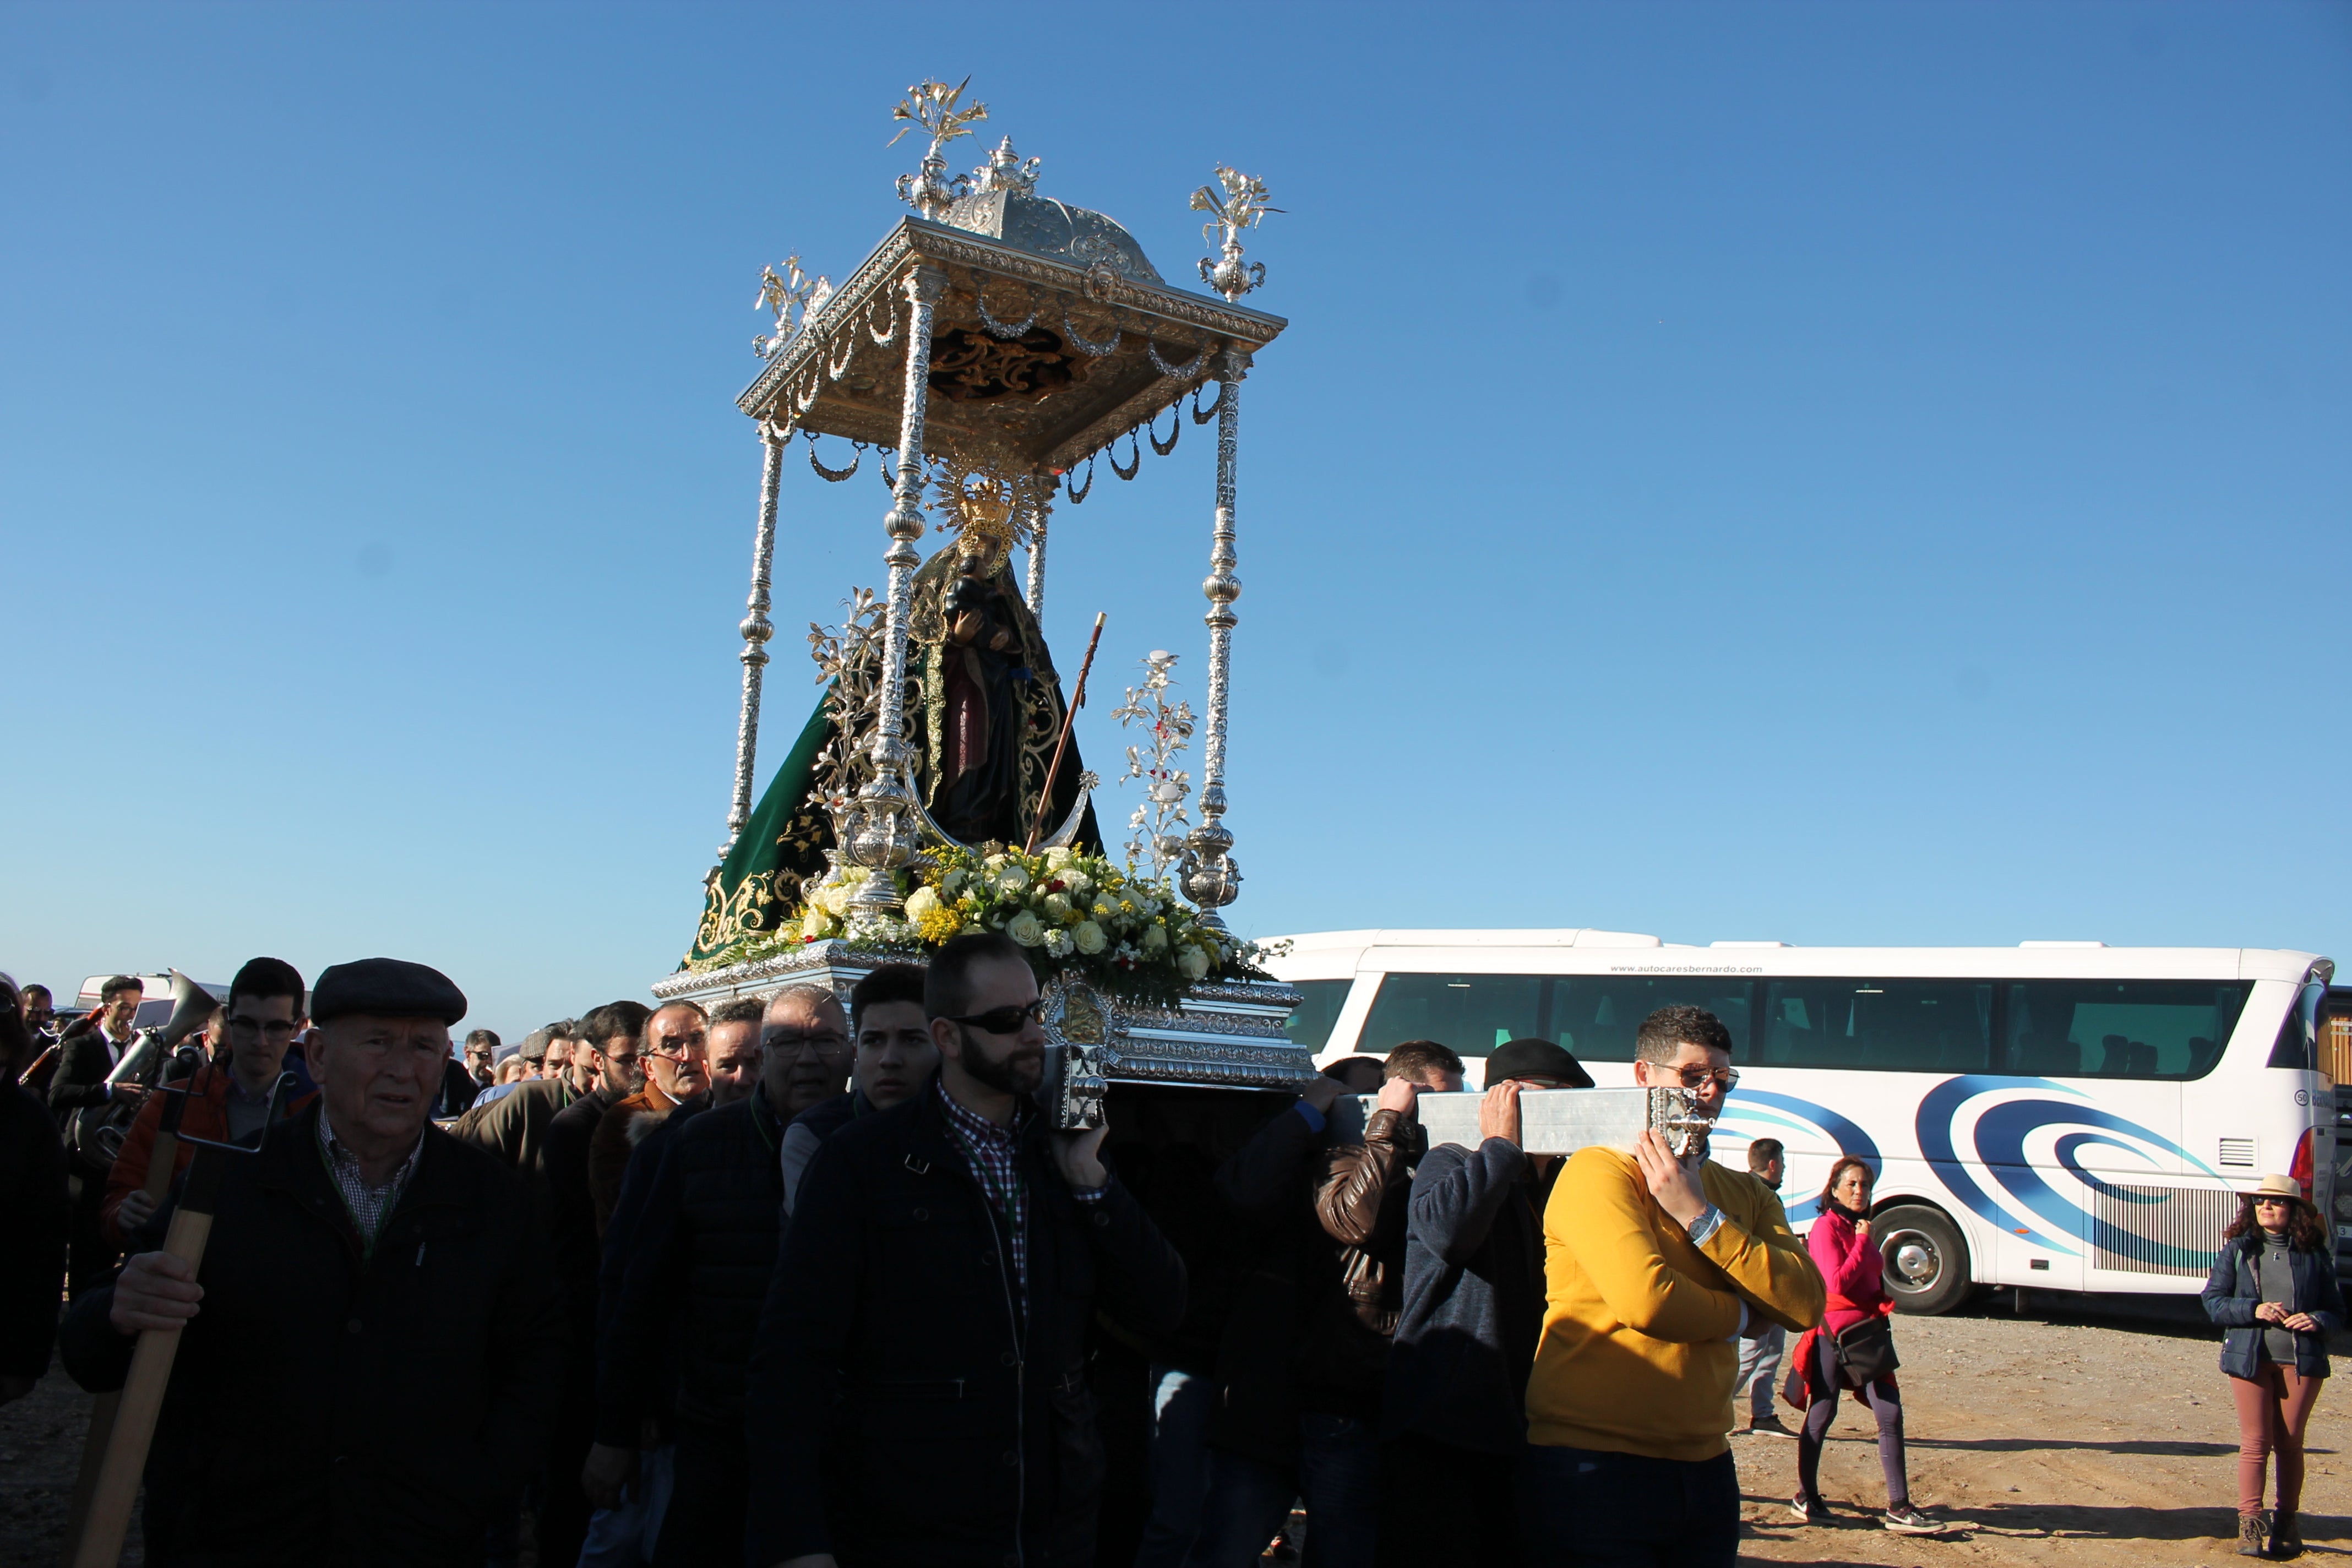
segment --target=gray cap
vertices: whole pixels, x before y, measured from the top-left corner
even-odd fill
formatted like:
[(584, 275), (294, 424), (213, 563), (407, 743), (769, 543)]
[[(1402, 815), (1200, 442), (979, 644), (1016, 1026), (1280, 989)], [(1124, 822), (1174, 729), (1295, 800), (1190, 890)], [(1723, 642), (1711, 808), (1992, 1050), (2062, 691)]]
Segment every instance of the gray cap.
[(544, 1061), (551, 1036), (551, 1031), (545, 1027), (531, 1032), (524, 1037), (519, 1048), (519, 1053), (527, 1062), (541, 1063)]

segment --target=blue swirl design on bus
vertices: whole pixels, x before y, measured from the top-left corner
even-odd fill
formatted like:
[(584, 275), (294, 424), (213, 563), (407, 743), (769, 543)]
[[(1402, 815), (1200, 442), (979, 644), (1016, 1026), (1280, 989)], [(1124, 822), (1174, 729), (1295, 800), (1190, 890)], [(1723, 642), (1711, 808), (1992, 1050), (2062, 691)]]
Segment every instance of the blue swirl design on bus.
[[(1854, 1154), (1870, 1162), (1874, 1170), (1883, 1170), (1883, 1159), (1874, 1140), (1857, 1123), (1819, 1103), (1786, 1094), (1752, 1089), (1743, 1085), (1731, 1090), (1718, 1117), (1718, 1123), (1731, 1132), (1745, 1132), (1750, 1139), (1766, 1134), (1761, 1130), (1776, 1127), (1824, 1135), (1839, 1149), (1840, 1157)], [(1785, 1213), (1791, 1226), (1801, 1226), (1818, 1216), (1818, 1195), (1790, 1204)]]
[[(2177, 1143), (2151, 1129), (2089, 1105), (2084, 1092), (2042, 1078), (1963, 1074), (1938, 1085), (1921, 1099), (1916, 1126), (1919, 1147), (1928, 1164), (1956, 1199), (1988, 1224), (2068, 1256), (2078, 1256), (2076, 1244), (2089, 1244), (2094, 1220), (2088, 1210), (2055, 1191), (2026, 1159), (2023, 1143), (2034, 1131), (2067, 1124), (2100, 1130), (2063, 1134), (2053, 1149), (2057, 1165), (2086, 1186), (2137, 1204), (2163, 1201), (2119, 1192), (2082, 1167), (2078, 1155), (2084, 1148), (2103, 1145), (2147, 1161), (2146, 1144), (2170, 1154), (2219, 1181), (2221, 1175)], [(2017, 1099), (1990, 1107), (1976, 1119), (1971, 1141), (1975, 1164), (1986, 1172), (2003, 1193), (2049, 1228), (2016, 1226), (2014, 1217), (1973, 1176), (1956, 1148), (1958, 1116), (1965, 1103), (1984, 1093), (2021, 1089), (2040, 1090), (2074, 1097), (2072, 1100)], [(2184, 1253), (2175, 1263), (2195, 1262)]]

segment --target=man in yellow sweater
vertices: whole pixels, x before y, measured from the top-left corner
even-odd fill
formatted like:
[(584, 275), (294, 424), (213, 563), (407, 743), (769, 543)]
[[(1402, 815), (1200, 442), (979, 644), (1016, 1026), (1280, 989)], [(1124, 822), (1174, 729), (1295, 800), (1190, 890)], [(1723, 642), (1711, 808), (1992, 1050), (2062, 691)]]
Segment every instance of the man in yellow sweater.
[[(1523, 1453), (1519, 1499), (1528, 1568), (1728, 1568), (1736, 1562), (1740, 1492), (1728, 1444), (1739, 1335), (1757, 1316), (1801, 1332), (1822, 1318), (1825, 1282), (1790, 1228), (1778, 1197), (1757, 1177), (1696, 1157), (1678, 1162), (1654, 1133), (1643, 1132), (1634, 1153), (1589, 1147), (1568, 1159), (1545, 1209), (1547, 1310), (1527, 1396), (1529, 1446)], [(1634, 1078), (1643, 1087), (1685, 1086), (1712, 1112), (1735, 1083), (1729, 1033), (1714, 1015), (1694, 1006), (1668, 1006), (1649, 1016), (1636, 1036)]]

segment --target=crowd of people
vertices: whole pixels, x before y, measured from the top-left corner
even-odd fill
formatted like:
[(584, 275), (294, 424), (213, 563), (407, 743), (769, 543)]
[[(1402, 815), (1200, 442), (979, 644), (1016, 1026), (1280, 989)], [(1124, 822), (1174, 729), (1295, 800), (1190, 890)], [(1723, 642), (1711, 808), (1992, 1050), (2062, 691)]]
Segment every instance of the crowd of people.
[[(1463, 1089), (1464, 1061), (1433, 1040), (1331, 1061), (1297, 1097), (1180, 1089), (1114, 1092), (1108, 1126), (1056, 1131), (1034, 1101), (1047, 1066), (1037, 981), (1023, 951), (1000, 936), (962, 936), (921, 965), (882, 964), (842, 999), (818, 985), (719, 1004), (612, 1002), (532, 1032), (512, 1053), (478, 1028), (451, 1047), (467, 1000), (436, 970), (385, 958), (331, 966), (312, 984), (278, 959), (253, 959), (170, 1076), (122, 1083), (141, 984), (122, 976), (64, 1033), (37, 987), (0, 986), (0, 1047), (16, 1080), (0, 1167), (0, 1402), (24, 1394), (57, 1353), (84, 1389), (121, 1389), (142, 1332), (176, 1331), (178, 1352), (148, 1451), (142, 1519), (150, 1563), (504, 1564), (717, 1564), (754, 1568), (1241, 1568), (1276, 1550), (1302, 1509), (1306, 1568), (1733, 1563), (1741, 1523), (1731, 1427), (1795, 1438), (1795, 1521), (1825, 1521), (1818, 1459), (1843, 1395), (1875, 1419), (1889, 1531), (1943, 1529), (1909, 1494), (1888, 1299), (1870, 1231), (1872, 1167), (1840, 1159), (1802, 1240), (1780, 1205), (1786, 1152), (1759, 1139), (1738, 1171), (1643, 1132), (1633, 1150), (1526, 1151), (1519, 1097), (1594, 1081), (1558, 1043), (1514, 1039), (1486, 1055), (1477, 1145), (1428, 1144), (1417, 1097)], [(2207, 1287), (2247, 1435), (2243, 1540), (2258, 1552), (2294, 1552), (2302, 1435), (2343, 1307), (2308, 1205), (2283, 1178), (2249, 1199)], [(1722, 1022), (1680, 1005), (1654, 1013), (1637, 1032), (1634, 1081), (1685, 1089), (1712, 1111), (1738, 1079)], [(201, 1148), (212, 1228), (196, 1267), (163, 1247)], [(1338, 1104), (1372, 1096), (1359, 1135), (1340, 1136)], [(2280, 1501), (2260, 1507), (2274, 1454)]]

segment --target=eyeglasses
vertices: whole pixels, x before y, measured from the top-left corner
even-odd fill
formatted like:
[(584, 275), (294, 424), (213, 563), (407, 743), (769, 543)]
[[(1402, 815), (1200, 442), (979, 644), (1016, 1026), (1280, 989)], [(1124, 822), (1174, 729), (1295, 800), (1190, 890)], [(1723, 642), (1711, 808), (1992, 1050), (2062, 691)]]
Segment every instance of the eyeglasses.
[(227, 1021), (230, 1032), (241, 1038), (252, 1039), (266, 1035), (272, 1038), (289, 1038), (296, 1032), (297, 1024), (290, 1020), (257, 1020), (245, 1016), (232, 1015)]
[(1681, 1068), (1666, 1068), (1667, 1071), (1673, 1072), (1685, 1089), (1696, 1092), (1711, 1081), (1724, 1093), (1728, 1094), (1739, 1081), (1740, 1075), (1736, 1069), (1727, 1068), (1711, 1073), (1704, 1068), (1693, 1066)]
[(1045, 1003), (1042, 997), (1024, 1005), (1007, 1005), (976, 1015), (949, 1017), (946, 1021), (977, 1028), (992, 1035), (1006, 1036), (1017, 1033), (1027, 1020), (1041, 1021)]
[(832, 1030), (804, 1034), (772, 1029), (762, 1036), (761, 1044), (763, 1049), (779, 1050), (788, 1058), (799, 1054), (805, 1049), (813, 1049), (820, 1056), (834, 1056), (847, 1051), (849, 1040), (840, 1032)]

